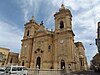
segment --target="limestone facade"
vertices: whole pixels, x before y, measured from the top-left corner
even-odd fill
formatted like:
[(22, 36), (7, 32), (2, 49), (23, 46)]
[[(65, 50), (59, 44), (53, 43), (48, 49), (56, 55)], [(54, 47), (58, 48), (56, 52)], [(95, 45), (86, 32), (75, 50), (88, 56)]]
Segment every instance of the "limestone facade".
[(4, 48), (0, 47), (0, 66), (2, 66), (6, 65), (7, 60), (10, 49), (6, 48)]
[[(82, 43), (83, 42), (76, 42), (75, 44), (77, 48), (78, 58), (79, 58), (78, 61), (80, 63), (76, 63), (80, 65), (78, 65), (79, 67), (77, 68), (81, 68), (78, 70), (87, 70), (88, 68), (87, 59), (85, 55), (85, 49)], [(77, 61), (77, 58), (76, 59)]]
[(19, 58), (19, 54), (18, 53), (10, 52), (10, 49), (6, 48), (4, 48), (0, 47), (0, 67), (3, 67), (9, 65), (16, 65), (17, 64), (18, 66)]
[(18, 65), (19, 61), (19, 54), (18, 53), (10, 52), (9, 52), (7, 60), (7, 65)]
[[(72, 26), (72, 15), (69, 9), (66, 9), (62, 3), (60, 10), (54, 14), (55, 24), (55, 29), (50, 31), (47, 28), (46, 30), (42, 21), (40, 25), (35, 21), (33, 15), (32, 18), (29, 22), (25, 24), (25, 28), (24, 35), (22, 41), (20, 55), (20, 65), (25, 66), (29, 68), (34, 68), (38, 67), (40, 69), (61, 69), (65, 68), (67, 70), (73, 71), (80, 70), (79, 53), (81, 53), (81, 49), (83, 54), (83, 58), (85, 58), (85, 55), (83, 49), (84, 49), (83, 46), (81, 48), (74, 43), (74, 38), (75, 34), (73, 33)], [(76, 55), (77, 57), (77, 58), (75, 57)]]

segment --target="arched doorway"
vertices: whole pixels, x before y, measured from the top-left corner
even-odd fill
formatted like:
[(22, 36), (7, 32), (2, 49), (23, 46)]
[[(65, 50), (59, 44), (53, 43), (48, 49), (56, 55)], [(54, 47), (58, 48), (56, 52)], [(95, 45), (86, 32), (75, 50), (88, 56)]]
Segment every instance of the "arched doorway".
[(10, 63), (12, 63), (12, 57), (10, 60)]
[(65, 67), (65, 61), (63, 60), (61, 60), (61, 69), (64, 69)]
[(24, 60), (22, 63), (22, 66), (24, 66)]
[(37, 65), (40, 70), (41, 62), (41, 58), (39, 57), (37, 57), (36, 63), (36, 67), (37, 67)]

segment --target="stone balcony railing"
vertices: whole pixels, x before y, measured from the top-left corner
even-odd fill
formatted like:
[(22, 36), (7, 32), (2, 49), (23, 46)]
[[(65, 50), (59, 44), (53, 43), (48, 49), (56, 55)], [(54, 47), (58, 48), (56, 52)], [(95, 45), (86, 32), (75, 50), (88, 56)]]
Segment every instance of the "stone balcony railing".
[(44, 70), (36, 69), (28, 69), (28, 75), (62, 75), (64, 73), (63, 70), (59, 69), (61, 70), (58, 69), (57, 70), (55, 69), (48, 69)]

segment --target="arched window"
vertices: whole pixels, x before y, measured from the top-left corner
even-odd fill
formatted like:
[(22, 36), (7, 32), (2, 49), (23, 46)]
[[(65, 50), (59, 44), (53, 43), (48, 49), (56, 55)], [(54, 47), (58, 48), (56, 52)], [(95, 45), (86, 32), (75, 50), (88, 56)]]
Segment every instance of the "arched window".
[(61, 69), (64, 69), (65, 67), (65, 61), (63, 60), (61, 60)]
[(50, 69), (53, 69), (53, 66), (51, 66)]
[(27, 32), (27, 36), (29, 36), (29, 29)]
[(12, 63), (12, 57), (10, 60), (10, 63)]
[(51, 50), (51, 46), (49, 44), (48, 49), (49, 52)]
[(24, 60), (22, 63), (22, 66), (24, 66)]
[(80, 58), (80, 65), (83, 66), (84, 66), (84, 59), (82, 58)]
[(64, 24), (62, 20), (60, 23), (60, 29), (64, 28)]
[(41, 62), (41, 58), (39, 57), (37, 57), (36, 64), (36, 68), (37, 66), (40, 70)]

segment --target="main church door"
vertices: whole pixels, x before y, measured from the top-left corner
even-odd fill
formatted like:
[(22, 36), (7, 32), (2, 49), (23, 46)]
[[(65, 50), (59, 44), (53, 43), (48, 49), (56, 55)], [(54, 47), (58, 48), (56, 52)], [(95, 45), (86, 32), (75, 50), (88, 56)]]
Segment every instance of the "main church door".
[(65, 61), (63, 60), (61, 60), (61, 69), (64, 69), (65, 67)]
[(24, 61), (22, 61), (22, 66), (24, 66)]

